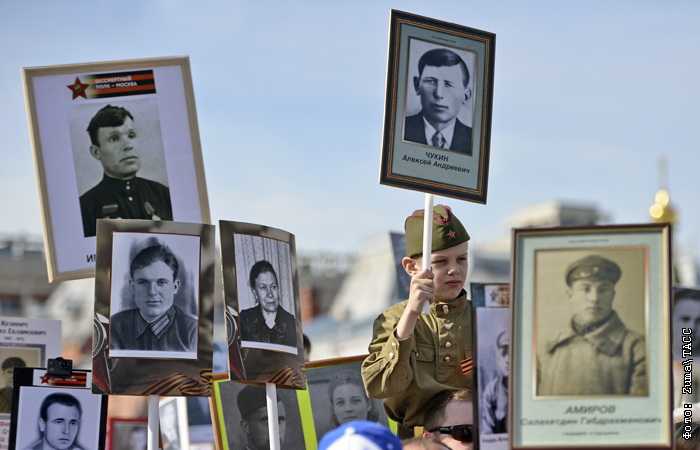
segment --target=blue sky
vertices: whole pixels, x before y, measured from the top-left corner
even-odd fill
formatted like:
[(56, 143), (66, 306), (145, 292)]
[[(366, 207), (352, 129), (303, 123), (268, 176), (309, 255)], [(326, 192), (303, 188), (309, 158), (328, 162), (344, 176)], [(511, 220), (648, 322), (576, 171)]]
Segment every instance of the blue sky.
[(700, 47), (700, 3), (637, 1), (470, 1), (241, 2), (127, 1), (113, 2), (0, 1), (0, 131), (4, 164), (0, 165), (0, 233), (41, 234), (41, 220), (20, 69), (26, 67), (179, 55), (190, 56), (212, 219), (261, 223), (295, 233), (299, 250), (357, 251), (363, 240), (389, 230), (401, 230), (405, 216), (424, 205), (421, 193), (378, 185), (383, 119), (390, 9), (397, 9), (492, 32), (497, 34), (489, 194), (487, 206), (438, 197), (436, 202), (449, 204), (463, 220), (475, 243), (507, 234), (502, 221), (520, 207), (552, 199), (596, 205), (617, 223), (645, 223), (659, 183), (656, 163), (662, 154), (669, 160), (669, 190), (679, 215), (676, 242), (700, 253), (699, 113)]

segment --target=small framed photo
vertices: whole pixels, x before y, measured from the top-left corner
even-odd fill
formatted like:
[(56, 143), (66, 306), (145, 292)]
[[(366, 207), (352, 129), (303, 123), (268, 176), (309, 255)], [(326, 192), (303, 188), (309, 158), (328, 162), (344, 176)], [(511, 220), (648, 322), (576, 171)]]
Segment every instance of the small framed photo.
[(472, 305), (474, 308), (481, 307), (488, 307), (492, 308), (509, 307), (510, 303), (510, 285), (507, 283), (478, 283), (472, 282), (470, 285)]
[[(214, 227), (210, 225), (158, 221), (102, 219), (98, 221), (94, 348), (93, 353), (94, 387), (104, 393), (146, 395), (154, 389), (161, 395), (201, 395), (200, 390), (208, 391), (213, 357), (213, 344), (214, 248)], [(193, 380), (197, 388), (189, 390)]]
[(508, 450), (507, 414), (508, 408), (509, 350), (509, 308), (505, 307), (481, 307), (475, 308), (474, 313), (475, 320), (474, 327), (476, 351), (476, 365), (478, 369), (475, 375), (475, 404), (478, 427), (479, 448), (483, 450)]
[(160, 400), (159, 407), (160, 429), (162, 443), (164, 449), (173, 450), (186, 450), (190, 448), (189, 432), (186, 397), (176, 397), (174, 398), (165, 398)]
[(279, 384), (303, 390), (305, 386), (303, 348), (297, 266), (294, 236), (284, 231), (253, 224), (220, 221), (220, 231), (223, 267), (224, 290), (229, 340), (229, 359), (232, 379), (250, 382)]
[(513, 229), (512, 256), (511, 360), (513, 364), (509, 388), (509, 431), (511, 449), (625, 448), (646, 449), (671, 449), (673, 444), (672, 415), (671, 288), (670, 225), (666, 224)]
[(380, 183), (393, 186), (485, 204), (487, 196), (495, 53), (495, 34), (394, 10), (391, 11), (384, 132), (381, 163)]
[[(214, 394), (212, 398), (212, 416), (217, 450), (226, 450), (265, 449), (270, 448), (267, 406), (266, 387), (248, 385), (228, 380), (228, 374), (214, 374)], [(297, 393), (302, 391), (286, 389), (276, 389), (281, 448), (288, 450), (302, 450), (316, 448), (316, 442), (311, 448), (306, 439), (306, 428), (303, 424)]]
[(307, 369), (308, 392), (299, 392), (300, 396), (309, 395), (310, 414), (303, 414), (304, 417), (313, 417), (313, 425), (316, 441), (320, 441), (327, 432), (341, 425), (354, 420), (367, 420), (379, 423), (391, 428), (395, 434), (397, 425), (387, 417), (380, 399), (371, 399), (367, 397), (361, 375), (361, 365), (366, 355), (351, 357), (308, 362)]
[(13, 405), (10, 433), (9, 450), (18, 450), (48, 448), (65, 449), (90, 449), (105, 450), (108, 397), (94, 394), (89, 390), (91, 374), (89, 371), (73, 371), (72, 375), (64, 377), (51, 376), (43, 369), (23, 367), (15, 367), (13, 394), (16, 400)]
[(22, 69), (42, 214), (50, 282), (94, 276), (96, 223), (97, 219), (138, 219), (208, 223), (210, 218), (190, 69), (189, 57), (172, 57), (27, 68)]
[(110, 417), (108, 424), (107, 436), (108, 450), (147, 450), (148, 419), (126, 419)]

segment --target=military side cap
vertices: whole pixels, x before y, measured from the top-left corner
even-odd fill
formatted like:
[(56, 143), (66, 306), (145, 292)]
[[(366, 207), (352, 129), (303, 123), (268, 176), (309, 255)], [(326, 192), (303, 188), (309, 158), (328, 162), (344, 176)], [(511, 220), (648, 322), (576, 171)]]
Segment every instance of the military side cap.
[[(259, 409), (267, 406), (266, 389), (261, 387), (252, 386), (248, 385), (240, 391), (237, 397), (237, 405), (243, 420), (247, 420), (253, 413)], [(278, 397), (278, 403), (282, 400)]]
[(7, 368), (20, 367), (26, 367), (26, 364), (24, 360), (18, 357), (10, 357), (5, 360), (2, 364), (2, 369), (3, 371), (9, 369)]
[[(462, 224), (452, 212), (450, 206), (436, 205), (433, 209), (432, 232), (432, 246), (431, 251), (436, 251), (446, 249), (468, 241), (470, 237)], [(423, 236), (424, 210), (416, 210), (412, 215), (407, 218), (405, 222), (406, 242), (406, 253), (409, 258), (423, 254)]]
[(591, 278), (608, 281), (614, 284), (621, 278), (621, 270), (618, 264), (610, 260), (597, 255), (590, 255), (574, 262), (567, 267), (566, 274), (566, 282), (570, 287), (574, 281), (582, 279)]

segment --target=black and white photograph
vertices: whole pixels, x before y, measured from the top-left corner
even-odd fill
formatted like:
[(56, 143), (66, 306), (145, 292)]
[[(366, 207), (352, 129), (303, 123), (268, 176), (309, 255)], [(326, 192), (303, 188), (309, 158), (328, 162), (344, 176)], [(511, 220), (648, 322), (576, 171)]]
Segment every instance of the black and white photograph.
[(109, 344), (109, 354), (113, 357), (138, 357), (184, 359), (196, 359), (197, 354), (199, 294), (200, 237), (172, 234), (128, 233), (117, 232), (113, 234), (111, 308)]
[(42, 366), (44, 361), (43, 354), (45, 350), (44, 346), (40, 344), (19, 346), (16, 343), (17, 347), (0, 347), (0, 367), (2, 370), (0, 393), (0, 414), (11, 414), (12, 406), (13, 376), (15, 367), (38, 367)]
[(182, 396), (173, 398), (161, 399), (159, 406), (160, 426), (161, 439), (163, 444), (163, 450), (188, 450), (190, 445), (189, 438), (186, 399)]
[(409, 37), (409, 51), (403, 140), (433, 147), (471, 155), (472, 149), (473, 98), (476, 57), (474, 52)]
[(286, 231), (263, 225), (241, 222), (219, 221), (225, 309), (230, 379), (254, 383), (270, 383), (294, 389), (306, 389), (306, 384), (297, 259), (294, 235)]
[(150, 98), (75, 105), (68, 110), (68, 115), (76, 179), (85, 238), (96, 235), (96, 219), (109, 218), (163, 220), (173, 220), (173, 216), (160, 123), (157, 98)]
[[(215, 382), (215, 408), (217, 412), (214, 416), (215, 432), (217, 439), (217, 449), (228, 450), (266, 450), (270, 448), (266, 391), (264, 387), (252, 386), (234, 382), (221, 380)], [(277, 389), (276, 393), (277, 399), (278, 423), (281, 446), (281, 450), (302, 450), (306, 449), (305, 441), (299, 405), (296, 391)]]
[(700, 357), (700, 289), (675, 286), (674, 291), (673, 332), (673, 356), (676, 361), (686, 361), (695, 357)]
[(147, 442), (148, 425), (147, 419), (131, 419), (109, 418), (108, 441), (110, 450), (147, 450)]
[(210, 215), (189, 58), (185, 56), (34, 67), (26, 67), (22, 69), (46, 248), (46, 259), (49, 282), (91, 277), (95, 275), (96, 220), (111, 218), (210, 223)]
[(509, 311), (507, 307), (481, 307), (475, 309), (475, 319), (477, 354), (477, 401), (478, 407), (477, 411), (480, 449), (488, 450), (504, 450), (508, 448), (507, 425), (509, 362)]
[(209, 396), (211, 387), (210, 375), (213, 365), (213, 342), (216, 264), (215, 229), (213, 225), (164, 221), (120, 219), (99, 219), (97, 229), (96, 267), (92, 348), (92, 388), (95, 393), (112, 395)]
[(61, 449), (86, 450), (99, 448), (100, 438), (100, 423), (103, 418), (101, 414), (102, 408), (102, 396), (92, 394), (88, 389), (74, 389), (21, 386), (20, 391), (15, 450), (22, 450)]
[(241, 344), (242, 348), (258, 348), (297, 354), (297, 342), (290, 252), (288, 242), (258, 236), (234, 234), (234, 248), (236, 260), (236, 274), (238, 285)]
[(316, 437), (320, 441), (327, 432), (341, 425), (354, 420), (368, 420), (388, 426), (388, 420), (380, 399), (368, 399), (361, 376), (361, 362), (348, 362), (351, 358), (340, 359), (334, 364), (318, 367), (312, 362), (307, 370), (308, 391), (310, 399)]
[(536, 255), (536, 324), (533, 336), (537, 345), (537, 396), (587, 396), (614, 395), (647, 396), (649, 391), (647, 372), (648, 367), (645, 323), (648, 249), (641, 247), (607, 249), (580, 249), (540, 251)]
[(383, 141), (380, 174), (380, 184), (445, 196), (483, 204), (487, 201), (494, 77), (495, 45), (495, 34), (457, 24), (392, 10), (390, 26)]
[(601, 448), (670, 449), (673, 445), (672, 407), (674, 403), (672, 351), (672, 306), (671, 225), (667, 223), (517, 228), (512, 230), (512, 250), (507, 428), (509, 449), (562, 449)]

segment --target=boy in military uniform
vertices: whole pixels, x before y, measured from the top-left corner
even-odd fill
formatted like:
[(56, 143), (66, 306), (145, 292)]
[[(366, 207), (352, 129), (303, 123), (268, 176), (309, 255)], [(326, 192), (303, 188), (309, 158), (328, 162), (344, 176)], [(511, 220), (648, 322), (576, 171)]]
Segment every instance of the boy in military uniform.
[(645, 340), (642, 335), (627, 329), (612, 306), (615, 293), (615, 285), (623, 274), (618, 264), (599, 255), (589, 255), (570, 264), (565, 271), (568, 295), (573, 311), (572, 319), (551, 339), (546, 341), (544, 351), (538, 352), (537, 394), (542, 396), (589, 395), (627, 395), (648, 396), (648, 384), (646, 372)]
[[(384, 399), (384, 408), (390, 418), (407, 427), (423, 426), (424, 408), (428, 401), (440, 391), (471, 387), (471, 341), (472, 307), (463, 288), (466, 280), (468, 268), (467, 256), (469, 235), (448, 206), (438, 205), (433, 208), (432, 233), (431, 269), (421, 269), (424, 210), (415, 211), (405, 222), (407, 256), (402, 261), (403, 267), (411, 277), (409, 299), (388, 308), (375, 320), (369, 354), (362, 366), (362, 375), (368, 397)], [(430, 304), (430, 314), (422, 314), (422, 308), (426, 302)]]

